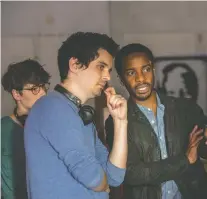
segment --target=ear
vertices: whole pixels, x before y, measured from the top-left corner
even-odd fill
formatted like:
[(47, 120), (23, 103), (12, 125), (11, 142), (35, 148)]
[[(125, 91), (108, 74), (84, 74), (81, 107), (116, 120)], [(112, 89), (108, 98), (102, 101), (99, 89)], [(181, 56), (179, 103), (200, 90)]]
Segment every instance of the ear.
[(74, 73), (77, 73), (78, 69), (79, 71), (80, 65), (80, 64), (77, 58), (72, 57), (71, 59), (70, 57), (69, 64), (69, 70)]
[(18, 91), (14, 89), (12, 89), (12, 93), (11, 91), (12, 96), (16, 101), (20, 101), (22, 97), (22, 96), (19, 91)]

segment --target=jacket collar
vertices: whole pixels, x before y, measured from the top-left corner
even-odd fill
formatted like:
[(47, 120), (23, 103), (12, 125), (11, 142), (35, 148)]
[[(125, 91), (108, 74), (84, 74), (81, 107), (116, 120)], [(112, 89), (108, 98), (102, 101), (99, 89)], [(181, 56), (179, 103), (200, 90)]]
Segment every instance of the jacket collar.
[[(136, 116), (134, 117), (138, 118), (138, 120), (145, 122), (147, 122), (148, 121), (146, 117), (142, 111), (141, 111), (137, 105), (132, 99), (133, 98), (129, 97), (128, 102), (128, 111), (129, 115), (128, 113), (129, 117), (131, 115), (132, 117)], [(167, 102), (167, 97), (164, 95), (157, 92), (158, 95), (160, 99), (161, 105), (162, 103), (165, 107)]]

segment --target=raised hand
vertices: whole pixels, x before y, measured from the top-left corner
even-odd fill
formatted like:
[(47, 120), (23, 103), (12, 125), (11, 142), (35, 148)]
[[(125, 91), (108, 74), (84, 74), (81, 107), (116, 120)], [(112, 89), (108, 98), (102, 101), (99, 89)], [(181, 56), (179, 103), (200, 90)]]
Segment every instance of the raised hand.
[(109, 87), (103, 92), (105, 92), (107, 100), (107, 106), (109, 110), (109, 112), (114, 120), (127, 120), (127, 103), (126, 99), (121, 96), (122, 95), (117, 95), (114, 88), (113, 87)]
[(203, 132), (203, 129), (198, 129), (198, 126), (196, 125), (190, 134), (189, 139), (189, 143), (188, 148), (186, 154), (188, 159), (190, 163), (191, 164), (195, 163), (198, 157), (197, 150), (198, 146), (200, 142), (203, 138), (204, 137), (200, 134)]

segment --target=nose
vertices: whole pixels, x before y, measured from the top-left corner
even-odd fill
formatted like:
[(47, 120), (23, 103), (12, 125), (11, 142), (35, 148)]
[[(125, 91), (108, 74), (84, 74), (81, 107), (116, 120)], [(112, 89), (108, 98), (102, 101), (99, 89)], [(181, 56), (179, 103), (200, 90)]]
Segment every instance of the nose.
[(140, 74), (136, 74), (135, 79), (136, 82), (144, 82), (144, 76), (141, 72)]
[(107, 82), (108, 81), (111, 79), (111, 76), (108, 70), (107, 71), (103, 73), (102, 79)]

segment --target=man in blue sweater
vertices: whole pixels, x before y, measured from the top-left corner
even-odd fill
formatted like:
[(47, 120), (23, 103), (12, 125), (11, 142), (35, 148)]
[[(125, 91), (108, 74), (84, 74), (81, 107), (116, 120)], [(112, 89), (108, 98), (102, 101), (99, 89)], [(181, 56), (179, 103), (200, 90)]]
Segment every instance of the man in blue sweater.
[[(88, 33), (79, 32), (72, 35), (63, 43), (58, 52), (58, 63), (61, 83), (55, 87), (55, 90), (39, 100), (33, 107), (30, 113), (25, 126), (25, 144), (27, 167), (27, 184), (28, 194), (30, 199), (105, 199), (109, 198), (109, 186), (117, 186), (121, 184), (125, 175), (127, 152), (127, 104), (125, 99), (121, 96), (116, 94), (114, 89), (110, 87), (105, 90), (106, 84), (110, 79), (110, 73), (112, 69), (113, 58), (118, 50), (118, 45), (110, 38), (106, 35), (87, 32)], [(93, 122), (93, 109), (88, 106), (81, 106), (89, 99), (100, 95), (103, 89), (106, 95), (108, 109), (113, 118), (114, 124), (114, 141), (113, 148), (110, 154), (98, 138)]]

